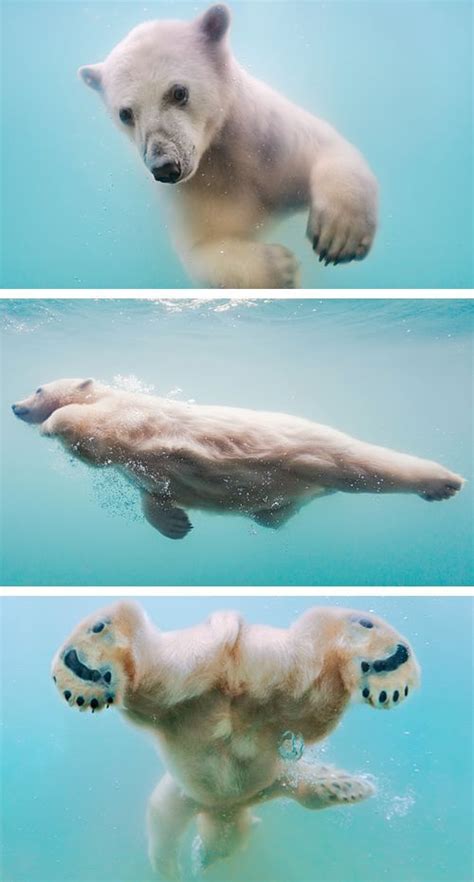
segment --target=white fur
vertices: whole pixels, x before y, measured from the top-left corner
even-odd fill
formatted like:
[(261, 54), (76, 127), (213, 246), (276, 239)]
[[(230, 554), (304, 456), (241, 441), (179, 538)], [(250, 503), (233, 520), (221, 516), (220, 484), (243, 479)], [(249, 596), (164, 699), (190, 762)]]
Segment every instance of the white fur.
[[(162, 160), (180, 162), (182, 178), (175, 188), (177, 221), (176, 244), (193, 278), (202, 285), (229, 288), (294, 288), (298, 283), (297, 263), (292, 253), (279, 244), (267, 245), (258, 240), (270, 221), (298, 210), (309, 211), (307, 235), (316, 253), (327, 262), (341, 263), (364, 258), (372, 245), (377, 223), (377, 183), (361, 154), (328, 124), (295, 105), (247, 73), (234, 59), (226, 39), (231, 16), (225, 6), (215, 6), (194, 21), (151, 21), (134, 28), (101, 63), (79, 69), (85, 83), (100, 92), (111, 116), (133, 141), (151, 172)], [(189, 101), (182, 107), (172, 99), (174, 85), (184, 85), (189, 91)], [(133, 123), (122, 124), (119, 114), (123, 108), (133, 111)]]
[[(252, 825), (251, 807), (281, 796), (293, 799), (306, 808), (319, 809), (364, 799), (373, 794), (375, 788), (366, 778), (304, 761), (290, 761), (278, 750), (289, 731), (308, 745), (325, 737), (334, 729), (351, 701), (364, 702), (372, 708), (389, 709), (404, 701), (419, 682), (419, 666), (406, 639), (380, 618), (349, 609), (313, 608), (286, 630), (247, 624), (237, 612), (216, 613), (206, 622), (189, 629), (165, 633), (157, 630), (135, 603), (122, 602), (92, 615), (79, 624), (56, 654), (52, 667), (56, 685), (69, 704), (83, 710), (100, 710), (108, 703), (120, 708), (129, 721), (151, 733), (156, 739), (168, 771), (151, 796), (148, 815), (149, 847), (152, 864), (165, 880), (179, 879), (178, 854), (181, 838), (191, 819), (197, 817), (200, 838), (196, 843), (196, 859), (203, 867), (230, 854), (245, 841)], [(77, 676), (66, 660), (72, 649), (96, 678)], [(380, 660), (392, 659), (398, 647), (406, 653), (401, 662), (377, 673)], [(365, 664), (374, 667), (364, 674)]]
[(192, 527), (185, 510), (195, 508), (218, 512), (234, 512), (251, 517), (264, 526), (278, 528), (311, 500), (332, 492), (415, 493), (428, 500), (441, 500), (454, 496), (462, 487), (463, 479), (439, 464), (360, 441), (329, 427), (285, 414), (215, 406), (193, 405), (139, 393), (115, 389), (90, 380), (64, 379), (44, 385), (38, 392), (13, 406), (16, 415), (27, 422), (41, 424), (41, 433), (59, 439), (74, 455), (92, 465), (118, 468), (140, 489), (144, 514), (151, 525), (165, 536), (175, 539), (183, 538)]

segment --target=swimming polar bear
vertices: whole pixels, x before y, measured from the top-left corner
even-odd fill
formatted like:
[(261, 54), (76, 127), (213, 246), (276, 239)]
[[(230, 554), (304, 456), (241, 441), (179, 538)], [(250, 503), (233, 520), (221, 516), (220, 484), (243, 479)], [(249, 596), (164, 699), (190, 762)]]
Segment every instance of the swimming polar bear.
[(176, 220), (175, 244), (191, 276), (202, 286), (226, 288), (289, 288), (298, 286), (298, 264), (293, 254), (281, 244), (264, 244), (258, 239), (270, 221), (298, 211), (309, 210), (307, 236), (321, 262), (338, 264), (365, 258), (372, 244), (377, 224), (377, 182), (358, 150), (325, 122), (298, 107), (244, 71), (232, 55), (227, 39), (231, 14), (225, 5), (214, 5), (194, 21), (150, 21), (135, 27), (101, 63), (80, 67), (79, 74), (85, 83), (100, 93), (113, 120), (129, 136), (156, 182), (179, 185), (174, 188)]
[(140, 490), (144, 517), (157, 530), (170, 539), (181, 539), (193, 528), (185, 509), (239, 513), (266, 527), (278, 528), (288, 521), (302, 506), (319, 497), (335, 492), (414, 493), (429, 501), (447, 499), (455, 495), (462, 487), (464, 479), (436, 463), (359, 441), (332, 428), (289, 415), (227, 407), (196, 405), (113, 388), (90, 379), (61, 379), (40, 387), (32, 396), (12, 405), (14, 414), (27, 423), (40, 424), (41, 434), (59, 439), (69, 452), (81, 460), (98, 467), (114, 467), (127, 476)]
[(114, 704), (129, 721), (150, 731), (157, 740), (162, 758), (169, 769), (151, 795), (148, 812), (149, 853), (152, 864), (163, 880), (179, 881), (179, 846), (187, 826), (196, 817), (199, 833), (194, 849), (197, 866), (203, 868), (230, 855), (246, 840), (252, 824), (251, 807), (281, 796), (313, 810), (357, 802), (374, 794), (376, 788), (369, 778), (301, 760), (305, 747), (324, 738), (335, 728), (350, 702), (362, 702), (373, 708), (390, 709), (400, 704), (419, 683), (420, 669), (408, 641), (375, 615), (341, 608), (311, 608), (287, 630), (247, 624), (237, 612), (217, 612), (205, 623), (189, 629), (165, 633), (157, 630), (138, 605), (125, 600), (88, 617), (73, 631), (54, 658), (51, 675), (69, 706), (94, 712)]

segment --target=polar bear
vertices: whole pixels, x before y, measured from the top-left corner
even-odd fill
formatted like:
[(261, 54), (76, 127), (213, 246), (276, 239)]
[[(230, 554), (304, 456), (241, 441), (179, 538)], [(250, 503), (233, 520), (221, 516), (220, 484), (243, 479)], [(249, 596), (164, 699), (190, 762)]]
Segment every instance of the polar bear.
[(123, 601), (88, 617), (73, 631), (54, 658), (51, 676), (69, 706), (94, 712), (114, 704), (128, 720), (149, 731), (157, 740), (162, 757), (169, 770), (152, 793), (148, 813), (149, 851), (152, 864), (163, 880), (179, 880), (179, 845), (185, 830), (193, 818), (197, 819), (199, 834), (194, 846), (198, 866), (205, 868), (220, 858), (228, 857), (246, 839), (252, 823), (251, 807), (279, 797), (293, 799), (308, 810), (351, 804), (371, 796), (376, 788), (368, 778), (301, 760), (305, 747), (324, 738), (335, 728), (350, 702), (362, 702), (373, 708), (390, 709), (400, 704), (419, 683), (420, 669), (408, 641), (375, 615), (341, 608), (311, 608), (287, 630), (247, 624), (237, 612), (217, 612), (205, 623), (189, 629), (164, 633), (155, 628), (138, 604)]
[(282, 245), (261, 243), (260, 236), (269, 222), (297, 211), (308, 211), (307, 237), (321, 262), (339, 264), (364, 258), (372, 245), (377, 223), (377, 182), (360, 153), (328, 124), (298, 107), (244, 71), (232, 55), (227, 38), (231, 16), (226, 6), (214, 5), (194, 21), (150, 21), (135, 27), (101, 63), (80, 67), (81, 80), (100, 93), (113, 120), (129, 136), (156, 182), (179, 185), (174, 188), (175, 244), (191, 276), (202, 286), (229, 288), (290, 288), (298, 285), (298, 266), (294, 255)]
[(115, 467), (140, 489), (144, 517), (157, 530), (170, 539), (183, 539), (192, 528), (186, 509), (245, 514), (264, 527), (279, 528), (304, 505), (317, 498), (335, 492), (414, 493), (428, 501), (448, 499), (461, 490), (463, 479), (439, 464), (360, 441), (331, 428), (289, 415), (228, 407), (196, 405), (114, 388), (90, 379), (62, 379), (39, 387), (33, 395), (11, 406), (15, 415), (27, 423), (40, 424), (41, 435), (58, 438), (71, 454), (96, 467)]

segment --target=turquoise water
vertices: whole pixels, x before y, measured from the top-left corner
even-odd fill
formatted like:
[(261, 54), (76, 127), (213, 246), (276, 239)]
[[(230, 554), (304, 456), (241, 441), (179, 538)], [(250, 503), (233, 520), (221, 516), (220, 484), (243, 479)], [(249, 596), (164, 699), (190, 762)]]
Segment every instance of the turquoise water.
[[(373, 609), (388, 620), (412, 641), (423, 670), (422, 688), (407, 702), (387, 715), (359, 705), (349, 710), (336, 732), (317, 750), (317, 755), (348, 770), (367, 772), (378, 778), (378, 797), (356, 806), (313, 813), (291, 803), (273, 802), (258, 810), (262, 821), (245, 852), (205, 874), (209, 882), (470, 882), (473, 874), (472, 851), (472, 600), (459, 598), (319, 598), (319, 603)], [(113, 710), (93, 716), (72, 712), (59, 697), (50, 678), (50, 659), (77, 621), (110, 600), (102, 598), (39, 598), (2, 599), (2, 780), (3, 879), (7, 882), (152, 882), (153, 876), (147, 864), (144, 819), (146, 800), (163, 770), (150, 737), (126, 724)], [(307, 598), (144, 598), (141, 603), (162, 629), (182, 628), (202, 620), (216, 608), (239, 609), (249, 621), (285, 626), (315, 602)], [(191, 882), (189, 851), (194, 830), (189, 832), (183, 856), (185, 882)]]
[[(304, 286), (333, 288), (410, 287), (469, 287), (472, 283), (472, 4), (455, 0), (364, 2), (231, 2), (234, 15), (232, 46), (242, 65), (293, 100), (332, 122), (365, 153), (381, 182), (381, 227), (373, 253), (364, 263), (322, 270), (304, 237), (306, 221), (300, 216), (284, 224), (280, 239), (294, 249), (302, 264)], [(76, 79), (77, 66), (101, 60), (132, 26), (152, 17), (192, 17), (206, 6), (202, 3), (84, 2), (15, 2), (3, 3), (3, 160), (4, 164), (3, 205), (4, 287), (174, 288), (190, 285), (171, 246), (158, 188), (132, 148), (107, 117), (98, 97)]]
[[(3, 585), (473, 585), (472, 505), (472, 301), (377, 300), (187, 301), (83, 300), (5, 301), (1, 303), (3, 363), (1, 395), (3, 431)], [(14, 418), (9, 407), (43, 383), (67, 376), (89, 377), (191, 401), (285, 411), (336, 427), (357, 437), (441, 462), (469, 479), (461, 494), (448, 502), (428, 504), (416, 496), (336, 494), (308, 505), (280, 531), (267, 530), (242, 517), (193, 512), (194, 531), (180, 543), (164, 539), (142, 519), (137, 491), (112, 471), (91, 469), (68, 456), (55, 440), (42, 438), (36, 429)]]

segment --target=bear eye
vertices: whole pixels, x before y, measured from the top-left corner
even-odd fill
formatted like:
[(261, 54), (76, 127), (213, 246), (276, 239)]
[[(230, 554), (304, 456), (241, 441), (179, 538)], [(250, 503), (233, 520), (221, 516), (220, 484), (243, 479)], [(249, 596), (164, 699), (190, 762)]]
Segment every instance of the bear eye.
[(38, 387), (37, 391), (36, 389), (36, 394), (40, 394), (43, 390), (42, 391), (42, 387)]
[(130, 107), (120, 108), (119, 117), (122, 123), (130, 126), (134, 124), (134, 118), (133, 111)]
[(356, 615), (351, 617), (351, 621), (358, 624), (367, 629), (371, 629), (374, 627), (374, 623), (369, 619), (365, 617), (359, 618), (360, 617)]
[(188, 89), (184, 86), (178, 84), (173, 87), (172, 91), (172, 95), (173, 99), (178, 105), (183, 106), (187, 104), (189, 97), (189, 93)]

